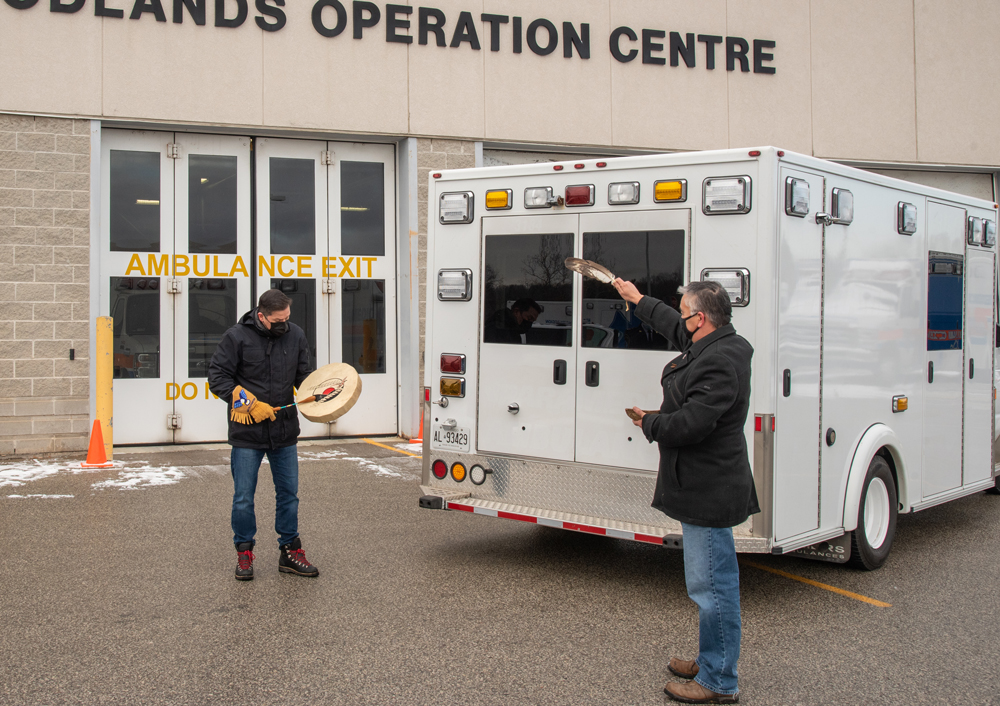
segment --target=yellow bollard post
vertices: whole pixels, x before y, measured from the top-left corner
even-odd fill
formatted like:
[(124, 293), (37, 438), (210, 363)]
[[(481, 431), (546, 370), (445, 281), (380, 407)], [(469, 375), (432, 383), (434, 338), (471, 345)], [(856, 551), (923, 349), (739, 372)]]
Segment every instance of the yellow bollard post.
[(106, 457), (108, 461), (112, 461), (113, 447), (113, 321), (111, 317), (98, 317), (96, 321), (96, 352), (95, 363), (96, 367), (95, 390), (96, 405), (95, 412), (95, 417), (101, 424)]

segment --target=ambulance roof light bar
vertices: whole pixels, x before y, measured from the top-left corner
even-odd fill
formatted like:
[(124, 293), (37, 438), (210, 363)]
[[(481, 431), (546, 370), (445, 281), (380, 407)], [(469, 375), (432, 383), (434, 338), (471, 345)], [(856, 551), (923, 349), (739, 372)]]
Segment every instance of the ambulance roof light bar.
[(552, 187), (527, 187), (524, 192), (524, 206), (526, 209), (549, 208), (560, 203), (562, 197), (555, 197)]
[(640, 195), (640, 183), (636, 181), (634, 182), (621, 182), (609, 184), (608, 197), (608, 205), (617, 205), (638, 204)]
[(719, 177), (705, 179), (703, 183), (703, 212), (707, 215), (719, 215), (742, 214), (750, 212), (751, 208), (751, 180), (749, 176), (737, 176), (733, 177)]

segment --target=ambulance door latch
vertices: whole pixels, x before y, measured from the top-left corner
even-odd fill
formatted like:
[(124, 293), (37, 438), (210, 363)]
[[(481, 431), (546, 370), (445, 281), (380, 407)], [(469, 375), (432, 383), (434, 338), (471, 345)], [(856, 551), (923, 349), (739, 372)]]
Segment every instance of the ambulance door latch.
[(507, 406), (507, 412), (515, 415), (519, 413), (519, 405), (516, 403), (512, 403)]
[(587, 361), (586, 366), (585, 384), (588, 386), (593, 387), (599, 386), (599, 363), (595, 361)]
[(565, 385), (567, 381), (567, 365), (566, 360), (560, 359), (554, 361), (553, 372), (553, 382), (557, 385)]

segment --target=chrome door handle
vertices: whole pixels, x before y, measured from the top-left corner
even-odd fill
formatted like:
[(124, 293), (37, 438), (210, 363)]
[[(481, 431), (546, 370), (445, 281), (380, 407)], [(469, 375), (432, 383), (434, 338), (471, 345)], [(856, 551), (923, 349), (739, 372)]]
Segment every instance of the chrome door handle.
[(442, 406), (440, 407), (445, 408), (448, 406), (449, 402), (448, 398), (442, 396), (439, 400), (432, 400), (431, 403), (437, 405)]
[(512, 414), (518, 414), (519, 410), (519, 405), (516, 403), (512, 403), (507, 406), (507, 411)]

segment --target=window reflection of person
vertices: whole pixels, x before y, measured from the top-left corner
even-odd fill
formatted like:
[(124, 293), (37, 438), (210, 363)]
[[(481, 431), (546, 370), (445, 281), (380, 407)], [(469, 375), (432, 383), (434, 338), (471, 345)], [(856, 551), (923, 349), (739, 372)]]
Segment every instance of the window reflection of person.
[(537, 302), (530, 298), (525, 297), (515, 301), (508, 307), (497, 311), (486, 323), (484, 333), (484, 342), (523, 344), (527, 343), (527, 333), (538, 318), (543, 309)]

